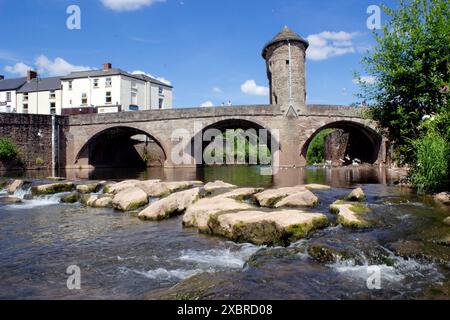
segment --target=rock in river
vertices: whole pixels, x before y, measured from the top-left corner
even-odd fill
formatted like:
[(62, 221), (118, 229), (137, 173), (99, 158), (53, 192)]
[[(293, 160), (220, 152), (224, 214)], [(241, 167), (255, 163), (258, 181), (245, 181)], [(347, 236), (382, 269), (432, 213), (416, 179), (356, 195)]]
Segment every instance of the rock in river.
[(75, 186), (72, 182), (69, 182), (65, 183), (59, 183), (49, 184), (32, 187), (31, 191), (33, 195), (47, 195), (65, 192), (69, 192), (73, 190)]
[(194, 227), (198, 228), (202, 232), (210, 232), (208, 224), (211, 218), (232, 211), (240, 211), (250, 209), (254, 209), (254, 207), (249, 204), (242, 202), (236, 200), (231, 198), (221, 196), (217, 196), (218, 197), (200, 199), (201, 200), (189, 207), (183, 217), (183, 225), (186, 227)]
[(327, 185), (315, 184), (308, 184), (304, 186), (309, 190), (330, 190), (331, 188), (331, 187)]
[(188, 207), (198, 200), (200, 196), (200, 188), (196, 188), (185, 191), (178, 192), (171, 195), (152, 204), (147, 208), (139, 213), (139, 217), (148, 220), (158, 221), (160, 220), (167, 219), (177, 214), (184, 212), (186, 209)]
[(364, 201), (366, 198), (366, 196), (362, 188), (358, 188), (354, 190), (348, 195), (347, 194), (346, 200), (354, 202)]
[(80, 198), (80, 194), (77, 192), (73, 192), (61, 198), (61, 202), (64, 203), (74, 203), (78, 202)]
[(100, 187), (101, 189), (102, 184), (95, 182), (93, 183), (77, 185), (76, 188), (76, 189), (78, 192), (83, 194), (92, 193), (96, 192)]
[(375, 225), (374, 221), (370, 221), (364, 217), (366, 214), (370, 213), (370, 209), (365, 205), (360, 203), (340, 201), (337, 201), (330, 206), (330, 212), (338, 215), (338, 223), (346, 227), (359, 228), (367, 228), (372, 227)]
[(207, 183), (204, 187), (204, 190), (209, 193), (210, 193), (217, 190), (224, 189), (229, 189), (236, 188), (237, 186), (221, 181), (214, 181), (216, 182), (211, 182)]
[(314, 195), (311, 191), (307, 190), (305, 190), (296, 193), (292, 195), (288, 196), (280, 201), (275, 205), (276, 208), (287, 207), (312, 207), (316, 206), (319, 202), (319, 201), (318, 197)]
[(287, 244), (306, 237), (314, 230), (328, 226), (328, 220), (325, 215), (318, 213), (310, 213), (299, 210), (285, 210), (283, 211), (268, 212), (258, 211), (246, 211), (224, 214), (217, 217), (216, 222), (212, 225), (213, 229), (213, 234), (220, 235), (237, 242), (249, 242), (258, 245), (266, 245)]
[(148, 202), (148, 197), (146, 193), (141, 189), (137, 187), (131, 187), (133, 188), (128, 188), (119, 192), (114, 196), (113, 201), (113, 205), (117, 210), (124, 211), (131, 211), (139, 208), (145, 206)]
[(446, 205), (450, 205), (450, 192), (441, 192), (443, 193), (436, 194), (434, 197), (434, 198), (436, 201)]
[(13, 194), (19, 189), (23, 186), (24, 182), (23, 180), (15, 180), (7, 187), (7, 191), (9, 194)]
[(112, 196), (108, 195), (83, 195), (81, 198), (81, 203), (89, 207), (98, 208), (112, 208), (112, 200), (113, 200)]
[(15, 197), (0, 197), (0, 203), (4, 203), (11, 204), (21, 203), (23, 201), (19, 198)]
[(230, 199), (240, 200), (244, 200), (258, 193), (263, 191), (263, 189), (259, 188), (240, 188), (221, 194), (217, 195), (217, 197), (232, 198)]
[(276, 189), (272, 189), (264, 191), (259, 193), (255, 196), (260, 206), (265, 207), (275, 207), (279, 201), (289, 196), (302, 192), (309, 191), (303, 186), (297, 186), (295, 187), (291, 187)]

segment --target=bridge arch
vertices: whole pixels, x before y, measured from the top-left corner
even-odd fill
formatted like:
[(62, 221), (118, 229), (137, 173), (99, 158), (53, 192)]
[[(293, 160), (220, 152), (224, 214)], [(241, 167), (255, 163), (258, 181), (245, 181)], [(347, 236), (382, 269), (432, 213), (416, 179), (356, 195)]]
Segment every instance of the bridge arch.
[(135, 127), (118, 125), (105, 128), (103, 127), (92, 134), (76, 154), (75, 161), (75, 166), (99, 168), (104, 167), (136, 167), (159, 166), (164, 166), (167, 159), (167, 149), (161, 141), (157, 137), (146, 130)]
[(241, 129), (245, 131), (245, 133), (250, 133), (250, 130), (255, 130), (257, 137), (259, 143), (267, 145), (273, 159), (275, 151), (279, 150), (279, 142), (277, 137), (273, 135), (271, 130), (266, 127), (263, 123), (255, 119), (239, 118), (226, 118), (214, 121), (207, 124), (199, 131), (196, 132), (192, 138), (188, 147), (191, 149), (185, 152), (189, 152), (195, 160), (195, 163), (199, 166), (204, 165), (203, 159), (199, 159), (199, 157), (212, 142), (209, 138), (211, 138), (208, 133), (209, 130), (217, 130), (224, 134), (228, 130), (236, 130)]
[(383, 137), (371, 127), (362, 121), (360, 122), (349, 120), (341, 120), (337, 121), (332, 121), (318, 128), (315, 128), (313, 133), (306, 140), (301, 149), (301, 156), (306, 164), (308, 149), (313, 139), (322, 131), (326, 129), (336, 129), (345, 134), (345, 140), (347, 144), (344, 150), (345, 152), (344, 159), (334, 159), (333, 164), (337, 160), (344, 160), (346, 164), (351, 164), (354, 159), (359, 159), (363, 163), (376, 164), (379, 159), (381, 150), (383, 145)]

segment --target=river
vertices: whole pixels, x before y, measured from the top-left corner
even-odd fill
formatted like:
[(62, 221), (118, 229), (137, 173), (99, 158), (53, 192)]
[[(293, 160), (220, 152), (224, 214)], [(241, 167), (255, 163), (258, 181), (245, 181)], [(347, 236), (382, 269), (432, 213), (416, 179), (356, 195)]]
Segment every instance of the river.
[[(328, 209), (330, 204), (356, 186), (362, 186), (368, 197), (367, 201), (380, 223), (378, 227), (369, 230), (357, 231), (332, 225), (287, 248), (268, 248), (245, 244), (237, 244), (218, 238), (198, 234), (196, 230), (182, 228), (181, 217), (161, 222), (145, 222), (138, 219), (135, 214), (123, 214), (110, 209), (85, 208), (79, 204), (59, 204), (59, 195), (41, 197), (18, 204), (0, 204), (0, 299), (139, 299), (164, 297), (168, 289), (183, 281), (184, 287), (189, 287), (188, 277), (204, 275), (206, 280), (213, 284), (203, 291), (201, 298), (238, 299), (378, 299), (447, 298), (450, 271), (448, 259), (450, 247), (433, 242), (434, 238), (449, 234), (450, 228), (441, 222), (450, 214), (449, 209), (434, 203), (431, 199), (395, 185), (399, 176), (384, 169), (344, 168), (340, 169), (306, 168), (281, 170), (277, 176), (262, 176), (258, 167), (224, 167), (218, 168), (162, 170), (150, 169), (144, 171), (120, 170), (70, 171), (62, 173), (70, 179), (99, 179), (118, 180), (130, 178), (146, 179), (157, 178), (171, 181), (188, 180), (214, 181), (219, 179), (242, 186), (272, 187), (291, 186), (306, 183), (329, 184), (334, 188), (330, 191), (314, 191), (322, 202), (314, 211), (325, 213), (332, 219)], [(331, 245), (354, 253), (356, 259), (325, 263), (312, 259), (306, 248), (317, 243)], [(424, 245), (425, 254), (407, 258), (395, 253), (393, 248), (400, 239)], [(69, 290), (66, 284), (67, 278), (66, 269), (74, 264), (81, 269), (81, 290)], [(35, 184), (51, 173), (49, 172), (8, 173), (3, 176), (32, 179)], [(367, 282), (371, 272), (380, 272), (380, 289), (368, 289)], [(16, 196), (23, 198), (28, 190), (17, 190)]]

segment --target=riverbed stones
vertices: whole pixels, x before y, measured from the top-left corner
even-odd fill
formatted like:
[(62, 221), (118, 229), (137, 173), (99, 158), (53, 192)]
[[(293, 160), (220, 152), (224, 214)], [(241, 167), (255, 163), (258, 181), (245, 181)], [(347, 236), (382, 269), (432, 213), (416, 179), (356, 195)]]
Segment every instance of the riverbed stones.
[(20, 203), (23, 201), (20, 198), (16, 197), (0, 197), (0, 203), (9, 204), (15, 204)]
[(201, 190), (199, 188), (195, 188), (189, 190), (177, 192), (152, 204), (147, 208), (139, 213), (139, 218), (147, 220), (158, 221), (163, 220), (182, 213), (191, 205), (199, 199)]
[(221, 194), (217, 195), (217, 197), (229, 198), (242, 201), (250, 197), (251, 197), (257, 193), (261, 192), (264, 190), (261, 188), (240, 188)]
[(146, 193), (141, 189), (137, 187), (131, 187), (133, 188), (128, 188), (119, 192), (114, 196), (113, 201), (113, 205), (115, 209), (122, 211), (130, 211), (135, 210), (148, 204), (148, 197)]
[(94, 208), (112, 208), (113, 206), (112, 202), (113, 200), (112, 196), (108, 195), (86, 195), (86, 194), (81, 196), (81, 203), (85, 205), (86, 206)]
[(444, 192), (434, 195), (434, 200), (438, 202), (446, 205), (450, 205), (450, 192)]
[(287, 244), (306, 237), (314, 230), (328, 226), (328, 220), (325, 215), (318, 213), (311, 213), (300, 210), (283, 210), (281, 211), (268, 212), (260, 211), (244, 211), (233, 213), (219, 215), (213, 225), (213, 234), (220, 235), (237, 242), (249, 242), (258, 245), (266, 245)]
[(218, 180), (220, 181), (211, 182), (207, 183), (204, 187), (204, 190), (208, 193), (210, 193), (219, 190), (236, 188), (237, 186)]
[(261, 207), (267, 207), (272, 208), (276, 206), (278, 202), (289, 196), (294, 195), (298, 193), (308, 191), (304, 186), (294, 186), (296, 187), (291, 187), (275, 189), (270, 189), (262, 192), (255, 195), (255, 197)]
[(48, 195), (72, 191), (75, 188), (74, 183), (70, 182), (65, 182), (67, 183), (56, 183), (37, 186), (31, 187), (31, 191), (33, 195)]
[(92, 193), (96, 192), (100, 187), (101, 189), (102, 184), (95, 182), (87, 184), (81, 184), (76, 186), (77, 193), (78, 192), (84, 194)]
[(253, 209), (255, 208), (247, 203), (241, 202), (229, 197), (218, 196), (211, 198), (206, 198), (202, 199), (188, 208), (183, 217), (183, 226), (188, 227), (194, 227), (198, 228), (200, 232), (210, 233), (209, 223), (211, 218), (215, 218), (221, 214), (229, 212)]
[(116, 183), (111, 183), (106, 185), (104, 189), (104, 193), (116, 194), (126, 189), (133, 188), (138, 184), (142, 182), (138, 180), (124, 180), (124, 181)]
[(13, 194), (24, 185), (24, 181), (19, 179), (16, 179), (18, 180), (14, 180), (7, 188), (7, 192), (10, 194)]
[(425, 260), (438, 263), (450, 265), (450, 252), (449, 247), (425, 241), (407, 240), (400, 240), (396, 242), (389, 244), (388, 247), (393, 250), (395, 254), (404, 258), (424, 259)]
[(60, 201), (63, 203), (75, 203), (79, 201), (80, 199), (80, 194), (78, 192), (75, 192), (71, 193), (62, 197)]
[(364, 216), (372, 211), (365, 205), (361, 203), (340, 201), (337, 201), (330, 206), (330, 212), (338, 215), (337, 222), (343, 226), (347, 227), (356, 228), (369, 228), (374, 226), (376, 222), (366, 219)]
[(351, 193), (347, 195), (346, 199), (347, 201), (358, 202), (366, 200), (366, 196), (362, 188), (355, 188)]
[(327, 185), (317, 184), (308, 184), (304, 186), (306, 187), (305, 188), (309, 190), (330, 190), (331, 188), (331, 187)]
[(311, 191), (307, 190), (305, 190), (296, 193), (287, 197), (276, 203), (275, 208), (288, 207), (315, 207), (319, 202), (319, 201), (318, 197), (314, 195)]

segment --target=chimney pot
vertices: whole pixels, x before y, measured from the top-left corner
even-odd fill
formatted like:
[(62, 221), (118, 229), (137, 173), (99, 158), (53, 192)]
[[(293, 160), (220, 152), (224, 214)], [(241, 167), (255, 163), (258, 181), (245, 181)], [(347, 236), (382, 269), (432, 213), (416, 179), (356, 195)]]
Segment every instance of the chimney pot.
[(38, 75), (36, 71), (32, 70), (29, 70), (27, 73), (27, 81), (31, 81), (33, 79), (37, 78)]
[(106, 71), (110, 70), (112, 68), (112, 64), (110, 63), (104, 63), (103, 66), (103, 70)]

